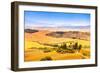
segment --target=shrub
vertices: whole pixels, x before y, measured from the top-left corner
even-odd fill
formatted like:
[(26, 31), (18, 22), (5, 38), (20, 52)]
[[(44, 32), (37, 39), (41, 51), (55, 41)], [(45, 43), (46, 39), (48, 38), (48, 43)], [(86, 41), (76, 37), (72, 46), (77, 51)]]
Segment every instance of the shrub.
[(54, 44), (53, 47), (58, 47), (58, 45), (56, 44)]
[(59, 48), (59, 49), (56, 50), (57, 53), (59, 53), (63, 51), (63, 50)]
[(52, 58), (48, 56), (46, 56), (46, 57), (41, 59), (40, 61), (45, 61), (52, 60)]
[(47, 49), (42, 52), (46, 53), (50, 52), (52, 51)]

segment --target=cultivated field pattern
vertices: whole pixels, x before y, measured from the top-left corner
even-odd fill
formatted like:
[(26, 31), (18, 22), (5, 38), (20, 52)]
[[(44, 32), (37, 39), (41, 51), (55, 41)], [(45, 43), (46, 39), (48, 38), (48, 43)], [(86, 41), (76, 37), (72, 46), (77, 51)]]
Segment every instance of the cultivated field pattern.
[(39, 61), (54, 60), (66, 60), (70, 59), (68, 60), (73, 59), (89, 59), (90, 57), (90, 34), (89, 32), (75, 31), (56, 31), (52, 32), (54, 31), (44, 30), (36, 30), (26, 29), (25, 32), (25, 61)]

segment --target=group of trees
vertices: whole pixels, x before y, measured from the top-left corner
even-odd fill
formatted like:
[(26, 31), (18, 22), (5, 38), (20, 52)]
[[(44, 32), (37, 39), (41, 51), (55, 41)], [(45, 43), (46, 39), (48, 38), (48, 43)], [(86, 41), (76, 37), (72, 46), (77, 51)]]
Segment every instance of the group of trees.
[(63, 53), (67, 53), (65, 52), (70, 53), (74, 53), (75, 51), (79, 52), (81, 50), (82, 46), (82, 45), (77, 42), (73, 43), (68, 43), (64, 42), (59, 45), (57, 44), (52, 46), (55, 47), (57, 50), (57, 52)]
[[(73, 43), (70, 43), (68, 46), (67, 43), (61, 43), (60, 45), (56, 44), (51, 46), (55, 48), (56, 49), (52, 49), (59, 53), (63, 54), (64, 53), (74, 53), (75, 51), (79, 52), (81, 50), (82, 46), (82, 45), (77, 42)], [(48, 56), (45, 57), (40, 60), (41, 61), (52, 60), (52, 58)], [(49, 52), (51, 51), (47, 48), (42, 48), (46, 54), (46, 52)]]
[(48, 48), (46, 47), (42, 48), (38, 48), (44, 51), (44, 53), (49, 53), (47, 52), (55, 51), (59, 53), (73, 53), (77, 51), (78, 52), (81, 50), (82, 46), (82, 45), (77, 42), (71, 42), (73, 43), (69, 42), (71, 43), (62, 42), (64, 43), (54, 44), (44, 44), (47, 46), (51, 46), (53, 48)]
[(79, 46), (77, 41), (73, 46), (73, 49), (80, 51), (81, 50), (82, 46), (80, 43)]
[(61, 48), (65, 50), (69, 49), (74, 50), (80, 51), (82, 47), (82, 45), (80, 43), (79, 45), (77, 41), (76, 43), (72, 44), (74, 43), (70, 43), (68, 46), (66, 43), (60, 44), (62, 45), (58, 47)]

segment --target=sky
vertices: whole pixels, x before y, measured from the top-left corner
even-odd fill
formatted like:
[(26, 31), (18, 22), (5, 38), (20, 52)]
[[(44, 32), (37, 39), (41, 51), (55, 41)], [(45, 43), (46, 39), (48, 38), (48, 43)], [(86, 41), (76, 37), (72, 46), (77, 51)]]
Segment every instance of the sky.
[(73, 26), (71, 27), (78, 26), (90, 26), (90, 14), (80, 13), (72, 13), (58, 12), (49, 12), (35, 11), (24, 11), (24, 18), (25, 28), (30, 27), (60, 27), (60, 26), (64, 27), (68, 26), (70, 27)]

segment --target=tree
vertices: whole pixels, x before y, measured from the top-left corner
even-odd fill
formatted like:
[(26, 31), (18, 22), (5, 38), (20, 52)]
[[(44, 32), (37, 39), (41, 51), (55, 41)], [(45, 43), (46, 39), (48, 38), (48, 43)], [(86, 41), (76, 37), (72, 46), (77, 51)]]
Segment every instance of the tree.
[(76, 51), (78, 48), (78, 42), (76, 42), (73, 46), (73, 47)]
[(66, 43), (62, 43), (64, 44), (61, 44), (60, 48), (65, 49), (67, 49), (67, 47)]
[(81, 50), (82, 46), (83, 45), (79, 45), (78, 50), (79, 52)]

